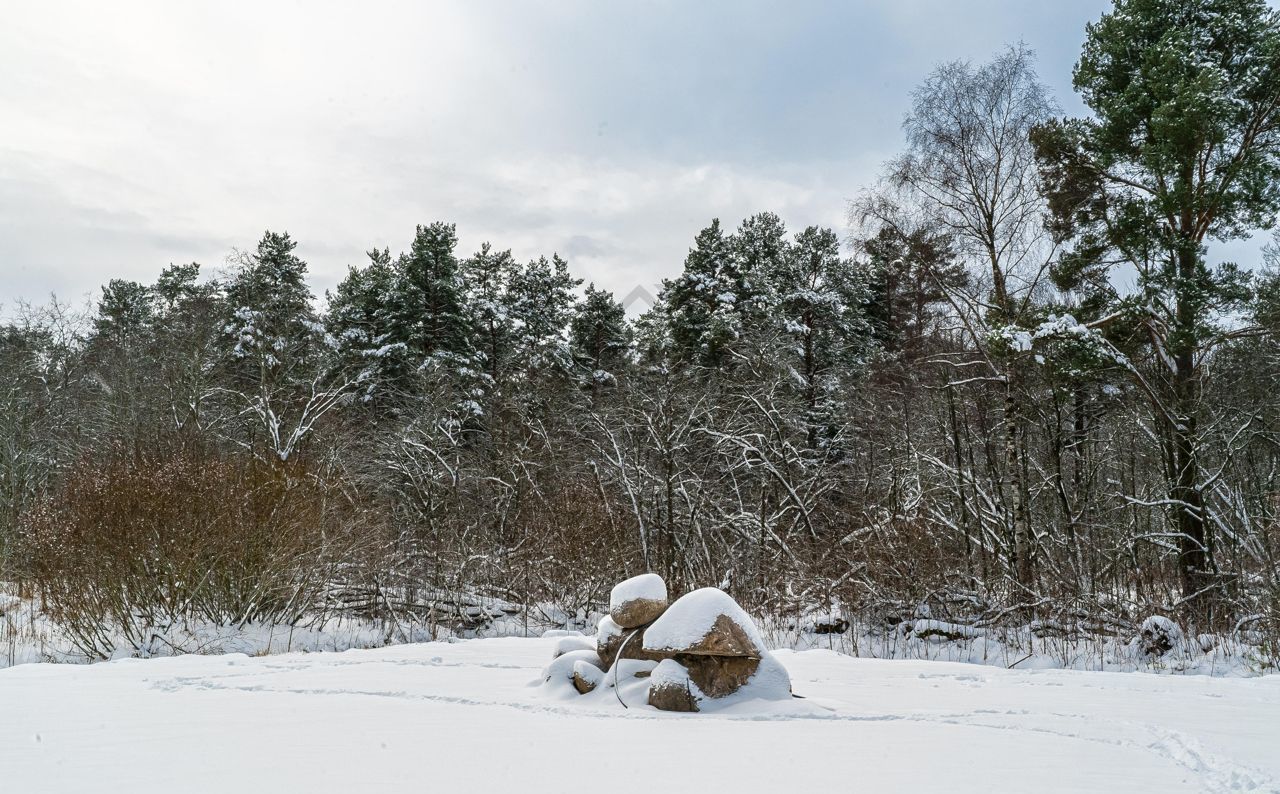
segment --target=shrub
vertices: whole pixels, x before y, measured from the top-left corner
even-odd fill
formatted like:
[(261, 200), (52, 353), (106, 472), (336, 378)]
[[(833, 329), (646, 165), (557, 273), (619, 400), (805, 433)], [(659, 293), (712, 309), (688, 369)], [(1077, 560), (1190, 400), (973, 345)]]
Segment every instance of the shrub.
[(142, 652), (172, 627), (190, 622), (240, 626), (252, 622), (293, 622), (316, 601), (330, 576), (371, 537), (361, 530), (361, 516), (325, 482), (299, 465), (271, 465), (250, 458), (194, 450), (156, 456), (115, 454), (83, 460), (64, 475), (60, 488), (40, 501), (20, 520), (20, 532), (30, 575), (48, 613), (87, 655), (106, 658), (122, 639)]

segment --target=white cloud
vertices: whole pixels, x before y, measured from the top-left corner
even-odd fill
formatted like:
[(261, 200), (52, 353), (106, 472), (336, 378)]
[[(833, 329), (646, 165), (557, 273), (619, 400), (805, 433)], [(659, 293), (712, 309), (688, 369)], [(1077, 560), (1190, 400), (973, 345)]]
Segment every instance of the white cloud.
[(676, 272), (694, 236), (715, 215), (730, 227), (752, 211), (775, 210), (792, 225), (841, 225), (845, 204), (899, 145), (898, 127), (910, 88), (938, 60), (991, 50), (1014, 38), (1062, 43), (1049, 57), (1062, 78), (1098, 1), (1073, 9), (1029, 10), (1022, 2), (986, 3), (980, 19), (969, 7), (940, 0), (883, 4), (814, 3), (792, 8), (765, 4), (388, 2), (356, 5), (325, 2), (193, 3), (123, 2), (25, 3), (8, 10), (0, 39), (0, 303), (55, 291), (75, 299), (114, 276), (150, 280), (171, 260), (218, 266), (232, 246), (251, 247), (265, 228), (291, 231), (312, 268), (318, 290), (332, 285), (371, 246), (406, 247), (417, 222), (457, 221), (465, 253), (487, 240), (526, 258), (558, 250), (568, 255), (577, 274), (623, 294)]

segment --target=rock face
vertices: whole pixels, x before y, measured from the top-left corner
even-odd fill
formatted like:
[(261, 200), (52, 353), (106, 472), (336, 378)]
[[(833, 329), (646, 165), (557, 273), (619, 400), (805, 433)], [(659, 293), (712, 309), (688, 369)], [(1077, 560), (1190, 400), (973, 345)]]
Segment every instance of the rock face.
[(613, 587), (610, 598), (610, 618), (621, 628), (635, 628), (649, 623), (661, 616), (668, 605), (666, 584), (660, 576), (650, 573), (630, 578)]
[(724, 697), (738, 691), (755, 675), (760, 665), (760, 658), (680, 654), (673, 658), (688, 670), (689, 679), (696, 684), (699, 690), (712, 698)]

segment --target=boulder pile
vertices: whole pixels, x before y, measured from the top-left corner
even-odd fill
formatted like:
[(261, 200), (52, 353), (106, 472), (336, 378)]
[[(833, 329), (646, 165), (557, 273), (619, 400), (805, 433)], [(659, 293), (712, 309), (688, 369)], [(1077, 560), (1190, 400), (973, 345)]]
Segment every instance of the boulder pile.
[(669, 604), (666, 583), (657, 574), (644, 574), (619, 583), (611, 592), (609, 615), (600, 620), (592, 652), (585, 637), (557, 643), (556, 658), (544, 673), (545, 681), (570, 682), (577, 693), (586, 694), (602, 688), (620, 687), (619, 680), (647, 679), (647, 703), (660, 711), (696, 712), (736, 696), (767, 699), (790, 698), (790, 682), (784, 667), (770, 655), (751, 617), (728, 595), (715, 587), (695, 590)]

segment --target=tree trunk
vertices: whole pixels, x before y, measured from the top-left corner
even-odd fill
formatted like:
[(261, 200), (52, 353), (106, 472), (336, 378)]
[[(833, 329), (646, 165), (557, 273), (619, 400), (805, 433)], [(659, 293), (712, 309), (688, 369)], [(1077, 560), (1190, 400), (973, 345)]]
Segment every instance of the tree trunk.
[(1196, 416), (1200, 394), (1200, 386), (1194, 360), (1195, 321), (1197, 313), (1193, 295), (1189, 294), (1194, 288), (1198, 254), (1195, 245), (1186, 244), (1177, 253), (1180, 284), (1177, 295), (1173, 382), (1174, 393), (1173, 454), (1174, 468), (1170, 494), (1177, 517), (1176, 524), (1179, 536), (1179, 568), (1183, 598), (1188, 612), (1203, 617), (1208, 605), (1206, 589), (1211, 582), (1211, 562), (1205, 527), (1203, 497), (1198, 486), (1199, 474), (1199, 457)]
[(1005, 444), (1006, 465), (1008, 470), (1007, 477), (1011, 494), (1011, 507), (1013, 526), (1015, 576), (1019, 585), (1028, 590), (1033, 588), (1034, 574), (1031, 530), (1027, 516), (1025, 484), (1021, 475), (1021, 461), (1019, 453), (1018, 436), (1021, 423), (1021, 414), (1015, 391), (1016, 362), (1010, 362), (1006, 375), (1005, 416), (1006, 431)]

